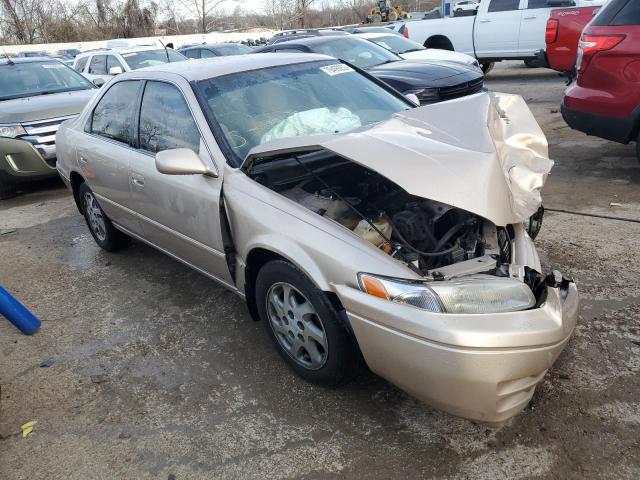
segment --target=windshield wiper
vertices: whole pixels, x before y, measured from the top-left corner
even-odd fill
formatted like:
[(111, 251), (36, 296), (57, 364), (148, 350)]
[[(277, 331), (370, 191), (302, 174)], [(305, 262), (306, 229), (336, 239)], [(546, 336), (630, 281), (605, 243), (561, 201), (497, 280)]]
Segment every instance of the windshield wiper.
[(402, 52), (400, 53), (408, 53), (412, 52), (426, 50), (423, 48), (411, 48), (413, 49), (409, 49)]
[(387, 64), (395, 62), (399, 60), (393, 60), (389, 59), (391, 60), (386, 60), (383, 62), (378, 64), (372, 65), (374, 66), (378, 66)]

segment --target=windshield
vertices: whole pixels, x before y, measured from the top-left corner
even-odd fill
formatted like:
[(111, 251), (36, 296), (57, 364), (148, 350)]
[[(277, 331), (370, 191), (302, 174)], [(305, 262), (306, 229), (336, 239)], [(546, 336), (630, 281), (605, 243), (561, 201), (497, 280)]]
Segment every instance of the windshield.
[(241, 44), (235, 44), (233, 45), (215, 45), (213, 46), (216, 51), (225, 56), (230, 55), (236, 55), (252, 53), (253, 49), (245, 45)]
[(4, 64), (0, 67), (0, 101), (4, 100), (69, 91), (90, 89), (95, 87), (90, 82), (72, 69), (58, 61), (50, 61), (46, 62), (36, 62)]
[(388, 50), (368, 41), (357, 38), (346, 38), (341, 36), (335, 40), (329, 40), (320, 44), (314, 44), (312, 47), (314, 52), (323, 54), (346, 61), (364, 69), (385, 63), (394, 62), (403, 59)]
[(373, 38), (371, 40), (378, 45), (397, 54), (399, 54), (426, 49), (422, 45), (407, 39), (399, 35), (392, 34)]
[(187, 57), (169, 48), (165, 49), (147, 50), (137, 52), (123, 53), (122, 56), (132, 70), (167, 63), (167, 54), (171, 63), (187, 60)]
[(385, 120), (395, 113), (411, 108), (408, 103), (344, 64), (330, 60), (325, 61), (281, 66), (237, 73), (198, 82), (198, 86), (223, 133), (226, 141), (235, 155), (235, 163), (239, 164), (254, 146), (278, 139), (312, 135), (342, 133)]

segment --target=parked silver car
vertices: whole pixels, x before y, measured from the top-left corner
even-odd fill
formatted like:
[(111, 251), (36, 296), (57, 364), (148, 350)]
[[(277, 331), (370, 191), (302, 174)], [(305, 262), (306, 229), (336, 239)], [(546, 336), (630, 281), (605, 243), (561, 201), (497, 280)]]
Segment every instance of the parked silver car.
[(98, 94), (77, 119), (63, 124), (58, 132), (58, 168), (98, 244), (109, 252), (124, 246), (134, 236), (190, 266), (246, 299), (253, 317), (262, 320), (271, 339), (287, 363), (307, 381), (335, 387), (354, 377), (363, 365), (426, 402), (454, 414), (489, 423), (502, 422), (522, 409), (565, 345), (575, 326), (579, 298), (574, 283), (556, 272), (544, 277), (533, 241), (539, 223), (540, 189), (553, 163), (547, 159), (547, 141), (521, 97), (487, 92), (419, 108), (383, 83), (330, 57), (310, 54), (260, 54), (162, 65), (120, 75)]

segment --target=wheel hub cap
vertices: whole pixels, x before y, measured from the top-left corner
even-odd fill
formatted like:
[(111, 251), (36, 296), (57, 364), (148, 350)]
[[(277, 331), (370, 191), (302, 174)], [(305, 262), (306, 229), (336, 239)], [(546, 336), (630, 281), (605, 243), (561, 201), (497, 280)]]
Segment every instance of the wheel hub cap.
[(326, 363), (328, 352), (328, 346), (324, 327), (315, 309), (305, 296), (289, 283), (277, 283), (272, 285), (267, 294), (267, 309), (270, 325), (280, 345), (297, 363), (310, 370), (316, 370), (320, 368)]
[(84, 206), (90, 228), (94, 234), (100, 241), (104, 241), (106, 238), (106, 226), (103, 214), (95, 198), (92, 194), (87, 192), (84, 196)]

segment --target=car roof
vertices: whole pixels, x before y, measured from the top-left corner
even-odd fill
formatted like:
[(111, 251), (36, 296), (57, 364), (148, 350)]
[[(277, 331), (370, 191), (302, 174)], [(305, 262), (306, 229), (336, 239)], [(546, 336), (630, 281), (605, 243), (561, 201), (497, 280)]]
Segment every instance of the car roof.
[[(214, 62), (209, 59), (167, 63), (143, 68), (130, 73), (140, 72), (140, 73), (153, 71), (166, 73), (177, 74), (189, 81), (197, 81), (240, 72), (306, 62), (328, 60), (336, 60), (326, 55), (303, 53), (256, 53), (239, 56), (229, 56), (216, 58)], [(131, 74), (122, 74), (129, 76)]]
[(0, 65), (6, 65), (10, 63), (18, 64), (19, 63), (41, 63), (57, 61), (55, 58), (49, 56), (45, 57), (11, 57), (9, 60), (5, 57), (0, 56)]
[(190, 50), (199, 48), (203, 49), (212, 48), (227, 46), (237, 46), (239, 45), (246, 46), (239, 43), (229, 42), (220, 42), (222, 43), (202, 44), (190, 45), (185, 47), (181, 47), (176, 50), (180, 51), (185, 50)]
[(106, 54), (113, 53), (117, 53), (121, 54), (126, 53), (132, 53), (146, 51), (157, 50), (161, 50), (164, 48), (160, 46), (137, 46), (139, 47), (117, 48), (107, 48), (91, 50), (79, 53), (76, 58), (81, 58), (85, 56), (93, 54), (94, 55)]
[(328, 42), (341, 41), (357, 41), (370, 43), (367, 40), (360, 38), (356, 35), (347, 34), (347, 36), (326, 35), (324, 36), (314, 36), (302, 38), (294, 38), (285, 43), (305, 45), (311, 47), (317, 45), (324, 44)]

